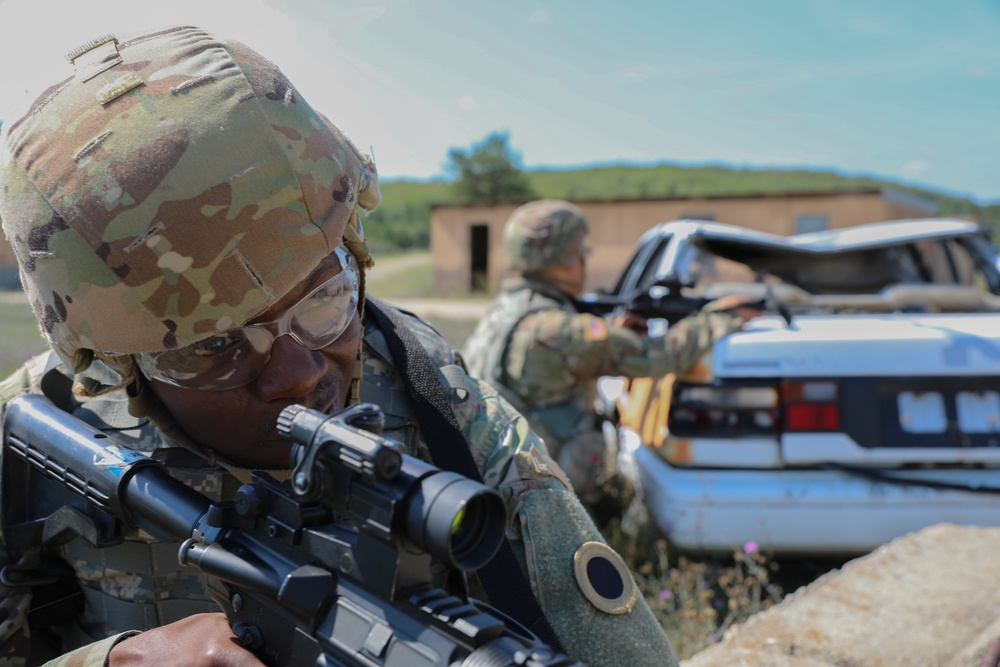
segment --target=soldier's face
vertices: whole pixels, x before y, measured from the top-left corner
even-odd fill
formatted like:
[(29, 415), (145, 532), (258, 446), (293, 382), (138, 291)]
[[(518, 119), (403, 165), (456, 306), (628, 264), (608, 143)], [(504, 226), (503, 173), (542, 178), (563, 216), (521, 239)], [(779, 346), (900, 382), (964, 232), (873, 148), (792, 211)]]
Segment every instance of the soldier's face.
[[(186, 435), (196, 442), (211, 448), (235, 463), (248, 467), (284, 468), (289, 466), (290, 443), (280, 438), (276, 430), (276, 418), (283, 408), (295, 402), (327, 413), (345, 408), (350, 385), (355, 372), (361, 335), (360, 317), (354, 317), (345, 332), (331, 344), (318, 350), (311, 350), (301, 345), (290, 336), (284, 335), (273, 340), (269, 359), (258, 377), (247, 384), (231, 389), (208, 391), (177, 386), (156, 380), (148, 381), (152, 391), (176, 419)], [(337, 262), (324, 262), (303, 282), (253, 321), (266, 322), (275, 320), (334, 275), (341, 268)]]

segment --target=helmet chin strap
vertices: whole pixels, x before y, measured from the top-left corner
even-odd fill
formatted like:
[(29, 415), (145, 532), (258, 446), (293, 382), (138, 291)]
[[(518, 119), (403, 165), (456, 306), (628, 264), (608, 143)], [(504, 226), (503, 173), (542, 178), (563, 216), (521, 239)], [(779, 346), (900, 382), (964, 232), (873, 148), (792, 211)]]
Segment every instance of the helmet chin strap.
[(363, 371), (364, 313), (366, 298), (366, 281), (367, 269), (375, 263), (369, 255), (366, 262), (359, 262), (359, 285), (358, 314), (361, 324), (361, 333), (359, 337), (358, 352), (356, 360), (356, 365), (349, 389), (347, 405), (355, 405), (361, 402), (360, 395), (360, 388)]
[(559, 278), (548, 278), (547, 281), (553, 284), (562, 291), (574, 297), (582, 292), (583, 286), (581, 282), (568, 280)]
[[(354, 257), (358, 267), (359, 279), (358, 315), (362, 327), (358, 347), (356, 366), (349, 389), (347, 405), (360, 404), (360, 388), (363, 369), (364, 312), (365, 308), (367, 271), (374, 266), (374, 260), (366, 241), (359, 211), (355, 209), (350, 220), (345, 228), (343, 242)], [(372, 196), (379, 197), (377, 187), (373, 189), (368, 180), (359, 191), (359, 198)], [(365, 163), (373, 168), (362, 173), (363, 178), (376, 179), (373, 163), (369, 161)], [(361, 207), (365, 210), (373, 210), (378, 203), (377, 199)]]
[(526, 278), (531, 278), (549, 283), (570, 296), (574, 297), (582, 292), (584, 286), (582, 281), (570, 279), (566, 277), (559, 271), (554, 271), (550, 268), (548, 270), (524, 274)]

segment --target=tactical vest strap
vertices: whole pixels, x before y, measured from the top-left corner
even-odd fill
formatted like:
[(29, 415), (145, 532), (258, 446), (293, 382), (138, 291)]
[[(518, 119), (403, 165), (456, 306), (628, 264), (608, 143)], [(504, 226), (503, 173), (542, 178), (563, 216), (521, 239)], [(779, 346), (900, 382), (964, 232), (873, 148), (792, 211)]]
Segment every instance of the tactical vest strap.
[[(576, 408), (572, 405), (560, 404), (539, 409), (530, 405), (515, 391), (508, 384), (510, 377), (506, 371), (505, 360), (516, 329), (529, 316), (545, 311), (559, 310), (559, 304), (550, 298), (534, 299), (532, 291), (525, 289), (510, 297), (514, 306), (511, 313), (507, 313), (502, 321), (492, 322), (493, 328), (501, 330), (504, 334), (500, 337), (493, 336), (487, 345), (473, 372), (483, 379), (528, 420), (536, 434), (542, 438), (551, 453), (561, 448), (570, 434), (566, 433), (557, 433), (550, 428), (548, 417), (566, 407), (575, 412)], [(574, 424), (579, 422), (578, 415), (569, 421)], [(474, 335), (483, 335), (478, 327)]]
[[(473, 458), (467, 441), (447, 400), (439, 371), (401, 318), (388, 304), (369, 297), (365, 305), (381, 328), (404, 383), (410, 392), (422, 431), (434, 463), (440, 467), (482, 482), (481, 474)], [(524, 575), (508, 542), (504, 539), (496, 556), (477, 571), (492, 605), (523, 624), (554, 650), (565, 652), (547, 620)]]

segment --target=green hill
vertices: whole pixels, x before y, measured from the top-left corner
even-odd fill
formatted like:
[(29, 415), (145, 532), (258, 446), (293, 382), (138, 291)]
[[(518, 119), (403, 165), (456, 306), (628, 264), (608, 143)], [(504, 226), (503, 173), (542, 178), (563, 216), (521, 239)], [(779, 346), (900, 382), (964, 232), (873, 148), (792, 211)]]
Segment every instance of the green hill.
[[(868, 177), (846, 176), (827, 171), (762, 169), (741, 169), (716, 166), (692, 167), (658, 165), (654, 166), (603, 166), (579, 169), (547, 169), (526, 171), (533, 189), (541, 198), (560, 198), (581, 201), (596, 201), (641, 198), (694, 197), (777, 194), (803, 192), (840, 192), (876, 188), (890, 188), (914, 194), (935, 201), (941, 214), (971, 217), (1000, 231), (1000, 203), (983, 206), (962, 197)], [(365, 219), (365, 229), (374, 248), (381, 252), (429, 247), (429, 218), (431, 205), (460, 203), (449, 182), (441, 179), (429, 181), (387, 180), (382, 182), (383, 204)]]

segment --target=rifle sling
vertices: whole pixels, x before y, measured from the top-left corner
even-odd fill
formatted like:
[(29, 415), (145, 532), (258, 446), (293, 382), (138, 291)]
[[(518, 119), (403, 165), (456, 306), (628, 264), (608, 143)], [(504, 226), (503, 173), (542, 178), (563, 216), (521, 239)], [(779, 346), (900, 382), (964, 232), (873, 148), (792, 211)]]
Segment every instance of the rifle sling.
[[(435, 465), (480, 482), (482, 478), (470, 450), (468, 443), (446, 398), (446, 393), (435, 366), (427, 353), (405, 323), (391, 306), (371, 297), (366, 297), (366, 307), (381, 328), (404, 383), (412, 399), (419, 424)], [(506, 538), (497, 553), (478, 573), (492, 605), (502, 612), (523, 624), (554, 650), (566, 652), (548, 622), (523, 573)]]

